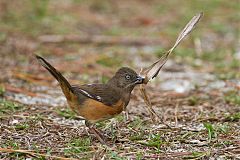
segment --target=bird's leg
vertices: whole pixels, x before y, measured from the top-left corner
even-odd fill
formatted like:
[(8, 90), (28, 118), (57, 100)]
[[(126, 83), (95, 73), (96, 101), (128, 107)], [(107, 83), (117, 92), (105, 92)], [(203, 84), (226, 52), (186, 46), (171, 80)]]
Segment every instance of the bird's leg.
[(127, 122), (129, 121), (129, 115), (127, 111), (125, 109), (123, 112), (124, 121)]
[(85, 121), (85, 125), (88, 127), (90, 132), (93, 133), (100, 142), (101, 143), (106, 145), (106, 143), (104, 139), (105, 139), (103, 135), (95, 128), (95, 126), (88, 121)]

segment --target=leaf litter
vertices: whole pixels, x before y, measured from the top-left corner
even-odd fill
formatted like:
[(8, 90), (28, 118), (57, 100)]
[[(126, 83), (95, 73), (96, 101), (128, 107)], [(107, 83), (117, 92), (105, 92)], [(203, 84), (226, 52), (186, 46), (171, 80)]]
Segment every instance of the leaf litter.
[[(62, 158), (91, 159), (147, 159), (202, 158), (239, 158), (240, 141), (239, 114), (240, 110), (237, 99), (239, 94), (239, 79), (219, 80), (217, 76), (208, 70), (208, 66), (203, 66), (200, 70), (186, 64), (178, 70), (175, 69), (176, 59), (166, 65), (159, 76), (146, 86), (154, 111), (162, 118), (163, 122), (169, 124), (171, 129), (160, 123), (152, 123), (150, 116), (146, 111), (145, 104), (138, 89), (134, 90), (132, 99), (127, 109), (129, 116), (129, 120), (124, 120), (124, 116), (120, 115), (109, 121), (97, 125), (103, 130), (109, 138), (110, 147), (101, 146), (96, 139), (89, 135), (81, 120), (69, 111), (65, 100), (58, 87), (51, 77), (43, 72), (29, 55), (29, 51), (49, 50), (54, 52), (50, 55), (46, 53), (69, 79), (73, 83), (96, 82), (101, 82), (103, 76), (109, 78), (114, 72), (116, 66), (111, 69), (105, 66), (93, 64), (93, 60), (87, 60), (86, 53), (94, 55), (115, 50), (112, 56), (121, 56), (127, 59), (122, 63), (136, 67), (143, 67), (157, 57), (151, 56), (155, 50), (154, 46), (145, 47), (133, 46), (124, 47), (104, 46), (93, 44), (85, 44), (78, 47), (69, 49), (68, 44), (41, 44), (37, 38), (29, 42), (25, 41), (22, 49), (20, 40), (13, 36), (18, 41), (13, 43), (11, 39), (6, 44), (2, 42), (5, 53), (0, 60), (3, 64), (0, 71), (3, 75), (1, 79), (1, 88), (0, 119), (0, 158), (11, 159), (18, 157), (27, 159), (44, 157), (48, 159)], [(62, 55), (66, 51), (71, 51), (71, 55), (77, 58), (71, 61)], [(23, 60), (15, 55), (20, 54), (29, 60)], [(88, 78), (84, 79), (82, 75), (89, 71)], [(79, 57), (86, 59), (84, 64)], [(13, 61), (12, 57), (16, 57), (18, 61)], [(133, 58), (129, 60), (129, 52)], [(149, 22), (150, 26), (155, 24)], [(131, 61), (137, 57), (138, 60)], [(9, 71), (8, 67), (14, 69)], [(67, 60), (66, 64), (61, 64)], [(29, 74), (21, 74), (25, 72)]]

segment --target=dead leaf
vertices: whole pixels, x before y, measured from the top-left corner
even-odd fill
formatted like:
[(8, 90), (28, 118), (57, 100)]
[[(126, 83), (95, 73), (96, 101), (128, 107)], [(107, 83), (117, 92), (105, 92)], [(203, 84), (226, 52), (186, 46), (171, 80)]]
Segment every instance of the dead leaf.
[(143, 69), (141, 74), (143, 74), (145, 78), (145, 84), (146, 84), (152, 79), (156, 77), (163, 66), (167, 61), (169, 56), (172, 52), (180, 43), (194, 28), (199, 21), (203, 15), (203, 13), (201, 12), (193, 17), (184, 28), (180, 33), (175, 43), (172, 48), (167, 51), (162, 57), (150, 66), (144, 69)]
[(146, 84), (141, 84), (140, 88), (142, 95), (143, 98), (147, 106), (147, 108), (151, 116), (152, 121), (155, 122), (157, 118), (158, 120), (160, 119), (159, 117), (153, 109), (152, 106), (150, 99), (147, 94), (145, 89), (145, 85), (152, 79), (156, 77), (161, 69), (167, 61), (169, 56), (172, 52), (180, 43), (194, 28), (199, 21), (203, 15), (203, 13), (200, 13), (196, 15), (191, 19), (180, 33), (175, 43), (172, 48), (167, 51), (161, 58), (150, 66), (144, 69), (141, 69), (140, 73), (142, 76), (143, 74), (145, 78), (144, 83)]

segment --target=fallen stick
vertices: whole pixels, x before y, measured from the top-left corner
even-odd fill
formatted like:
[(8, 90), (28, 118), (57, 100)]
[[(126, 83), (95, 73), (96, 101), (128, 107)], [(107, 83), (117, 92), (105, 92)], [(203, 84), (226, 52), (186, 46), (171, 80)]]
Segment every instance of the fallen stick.
[(150, 45), (157, 45), (161, 44), (161, 40), (160, 38), (156, 38), (136, 37), (117, 37), (109, 36), (97, 35), (91, 36), (71, 35), (43, 35), (38, 37), (38, 40), (42, 43), (80, 43), (85, 44), (92, 43), (100, 45), (133, 45), (137, 46)]
[(4, 148), (0, 148), (0, 152), (13, 153), (22, 153), (30, 155), (34, 157), (41, 157), (50, 158), (64, 160), (76, 160), (78, 159), (71, 158), (67, 158), (55, 156), (47, 155), (49, 154), (44, 154), (33, 152), (29, 150), (25, 150), (17, 149), (19, 150)]
[(6, 84), (4, 86), (7, 91), (11, 92), (24, 94), (29, 96), (34, 97), (39, 96), (37, 94), (27, 90), (23, 88), (17, 88), (13, 86)]

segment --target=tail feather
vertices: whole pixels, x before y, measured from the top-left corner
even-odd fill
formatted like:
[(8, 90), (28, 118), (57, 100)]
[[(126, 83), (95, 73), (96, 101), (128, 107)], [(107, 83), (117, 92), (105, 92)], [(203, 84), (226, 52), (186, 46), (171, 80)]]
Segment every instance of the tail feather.
[(62, 74), (58, 71), (50, 64), (43, 58), (41, 56), (35, 55), (40, 64), (50, 72), (55, 78), (59, 83), (64, 94), (68, 100), (70, 100), (74, 94), (73, 95), (73, 90), (71, 86), (68, 81), (64, 78)]

